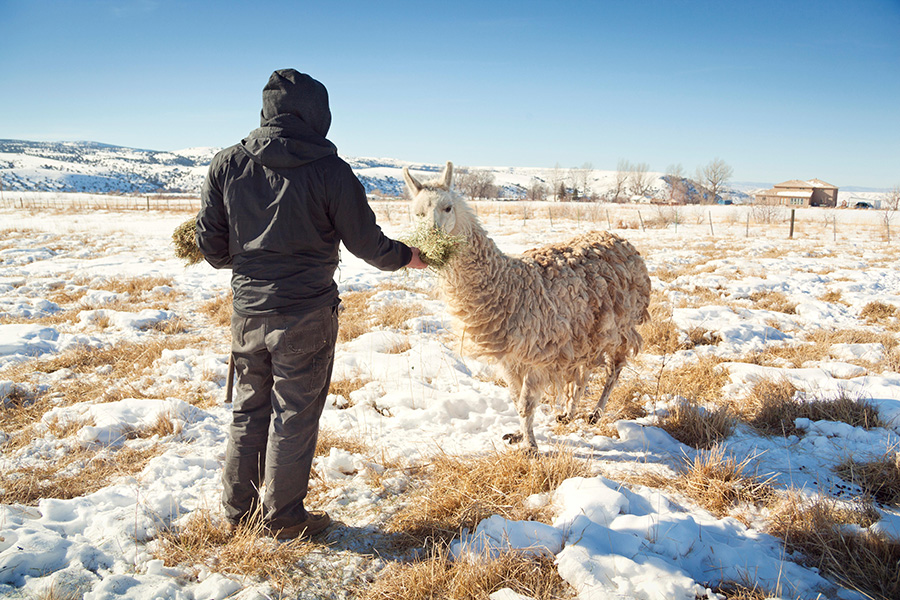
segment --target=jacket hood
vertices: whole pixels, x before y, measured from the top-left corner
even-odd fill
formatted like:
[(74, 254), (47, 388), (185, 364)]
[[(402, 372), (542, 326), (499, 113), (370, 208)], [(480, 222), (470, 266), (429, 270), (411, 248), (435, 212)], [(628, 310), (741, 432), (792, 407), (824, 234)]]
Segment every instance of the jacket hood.
[(336, 146), (319, 134), (297, 116), (290, 114), (280, 114), (268, 120), (264, 120), (261, 127), (252, 131), (240, 144), (242, 150), (256, 162), (270, 168), (294, 168), (337, 153)]
[(326, 137), (331, 123), (331, 116), (327, 90), (323, 84), (306, 74), (300, 73), (293, 69), (282, 69), (273, 72), (263, 90), (263, 104), (261, 116), (262, 124), (278, 115), (287, 114), (297, 116), (322, 137)]

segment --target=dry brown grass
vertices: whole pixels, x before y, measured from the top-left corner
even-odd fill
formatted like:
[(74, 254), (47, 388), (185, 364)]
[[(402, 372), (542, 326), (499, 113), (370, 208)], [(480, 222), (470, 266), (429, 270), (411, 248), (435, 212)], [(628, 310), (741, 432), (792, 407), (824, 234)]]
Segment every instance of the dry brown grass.
[(372, 329), (368, 307), (368, 301), (374, 294), (373, 290), (348, 292), (342, 295), (341, 310), (339, 317), (339, 325), (338, 342), (347, 342), (356, 338)]
[(643, 351), (659, 354), (673, 354), (679, 350), (690, 348), (683, 341), (679, 330), (672, 320), (672, 309), (660, 292), (652, 291), (651, 296), (651, 302), (648, 308), (650, 320), (640, 325), (638, 330), (644, 340)]
[(860, 317), (871, 323), (880, 323), (885, 320), (892, 319), (897, 315), (898, 309), (892, 305), (878, 301), (874, 301), (866, 304), (860, 312)]
[(137, 295), (151, 291), (156, 287), (163, 286), (174, 287), (174, 282), (170, 277), (152, 276), (147, 277), (119, 278), (112, 278), (99, 281), (91, 282), (90, 288), (118, 293), (128, 293), (133, 295)]
[(900, 543), (883, 535), (869, 531), (850, 533), (842, 526), (850, 524), (866, 528), (879, 519), (878, 513), (869, 505), (846, 505), (832, 499), (820, 498), (810, 501), (793, 492), (773, 506), (769, 533), (782, 539), (789, 551), (802, 553), (806, 558), (806, 562), (843, 585), (860, 591), (878, 600), (893, 600), (900, 596)]
[(722, 404), (722, 387), (730, 381), (728, 371), (720, 366), (721, 360), (714, 357), (701, 357), (697, 361), (672, 368), (663, 366), (658, 373), (655, 385), (654, 398), (660, 399), (666, 396), (679, 396), (697, 404)]
[(742, 504), (763, 505), (770, 503), (774, 497), (774, 491), (767, 480), (755, 475), (749, 475), (745, 472), (753, 457), (747, 457), (740, 461), (731, 455), (726, 455), (723, 447), (716, 445), (707, 452), (697, 454), (693, 460), (685, 459), (682, 471), (671, 483), (672, 487), (693, 500), (710, 512), (719, 517), (725, 516), (732, 510)]
[(428, 558), (408, 564), (392, 564), (380, 574), (377, 580), (362, 593), (361, 600), (486, 600), (492, 593), (508, 587), (517, 593), (535, 600), (556, 600), (575, 597), (573, 591), (559, 576), (552, 556), (539, 556), (516, 552), (503, 553), (496, 557), (480, 557), (475, 560), (452, 560), (448, 551), (442, 546)]
[(733, 433), (736, 419), (729, 407), (723, 405), (708, 409), (688, 400), (680, 399), (669, 410), (668, 414), (661, 421), (659, 426), (677, 440), (682, 443), (700, 449), (709, 449)]
[(842, 292), (839, 290), (829, 290), (821, 295), (818, 299), (825, 302), (834, 303), (847, 304), (842, 298)]
[(421, 487), (414, 491), (409, 503), (390, 520), (389, 530), (406, 533), (418, 544), (430, 539), (448, 539), (458, 534), (462, 527), (472, 529), (483, 519), (495, 514), (511, 520), (538, 520), (547, 518), (546, 510), (526, 506), (524, 500), (532, 494), (551, 492), (567, 478), (590, 475), (589, 465), (583, 460), (576, 458), (570, 451), (560, 448), (550, 452), (534, 455), (518, 450), (496, 451), (477, 456), (451, 456), (443, 453), (434, 456)]
[(156, 557), (165, 561), (166, 566), (189, 566), (199, 570), (200, 565), (211, 571), (249, 577), (271, 582), (276, 589), (283, 591), (290, 588), (305, 575), (304, 570), (297, 567), (300, 561), (321, 546), (312, 542), (296, 539), (282, 543), (266, 537), (261, 519), (257, 518), (233, 531), (229, 531), (224, 521), (214, 519), (209, 510), (201, 509), (192, 514), (182, 526), (175, 526), (161, 532), (155, 552)]
[(342, 407), (347, 408), (352, 406), (351, 393), (362, 388), (373, 380), (360, 377), (353, 377), (348, 379), (332, 380), (329, 387), (329, 394), (339, 395), (345, 399), (348, 403)]
[(223, 327), (230, 327), (233, 310), (233, 294), (230, 290), (228, 293), (219, 295), (214, 298), (200, 305), (198, 311), (210, 319), (213, 324)]
[(102, 452), (92, 448), (80, 448), (66, 453), (62, 459), (54, 463), (35, 467), (22, 468), (0, 474), (0, 503), (5, 504), (21, 503), (27, 505), (36, 505), (40, 499), (47, 498), (68, 499), (83, 496), (109, 485), (114, 478), (127, 475), (133, 475), (141, 471), (150, 459), (162, 453), (162, 448), (155, 445), (145, 449), (134, 449), (126, 446), (119, 449), (109, 448)]
[[(61, 381), (35, 397), (18, 398), (0, 405), (0, 429), (9, 432), (17, 431), (39, 420), (46, 411), (53, 407), (88, 401), (114, 401), (129, 397), (146, 397), (145, 393), (128, 383), (149, 370), (165, 349), (181, 349), (197, 341), (187, 337), (164, 336), (157, 339), (138, 342), (123, 342), (104, 348), (78, 347), (44, 359), (38, 359), (15, 366), (4, 371), (4, 376), (14, 381), (26, 381), (34, 372), (53, 373), (67, 368), (76, 376)], [(103, 375), (97, 375), (97, 369), (107, 369)]]
[(883, 504), (895, 506), (900, 506), (900, 455), (896, 452), (890, 452), (880, 459), (871, 461), (859, 461), (849, 458), (836, 467), (835, 471), (840, 477), (861, 487), (866, 495)]
[(770, 592), (760, 587), (758, 583), (740, 582), (729, 581), (720, 584), (711, 589), (716, 593), (724, 597), (724, 600), (768, 600), (774, 597), (780, 596), (780, 592)]
[(860, 397), (852, 398), (845, 394), (833, 399), (809, 398), (802, 397), (795, 386), (785, 379), (780, 380), (764, 380), (757, 383), (744, 403), (740, 405), (740, 411), (747, 422), (763, 435), (782, 435), (786, 436), (798, 433), (794, 421), (799, 418), (806, 418), (812, 421), (824, 420), (842, 422), (857, 427), (870, 429), (883, 426), (875, 406), (867, 400)]
[(410, 319), (420, 316), (424, 313), (424, 309), (422, 305), (418, 303), (411, 303), (391, 302), (383, 305), (374, 311), (374, 324), (378, 326), (395, 329), (405, 328), (405, 323)]
[(754, 308), (779, 312), (787, 314), (796, 314), (797, 303), (790, 300), (782, 293), (777, 291), (767, 291), (765, 292), (758, 292), (751, 294), (750, 299), (754, 304)]
[(337, 448), (355, 454), (365, 454), (371, 451), (371, 446), (360, 435), (340, 432), (325, 428), (320, 428), (315, 453), (316, 456), (327, 456), (330, 452), (331, 448)]

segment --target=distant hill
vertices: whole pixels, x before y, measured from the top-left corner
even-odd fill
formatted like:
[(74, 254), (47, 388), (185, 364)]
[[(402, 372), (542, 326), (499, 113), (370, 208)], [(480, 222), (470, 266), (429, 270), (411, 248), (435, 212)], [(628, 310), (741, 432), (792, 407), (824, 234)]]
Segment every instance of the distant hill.
[[(51, 191), (131, 194), (172, 193), (199, 194), (210, 161), (219, 149), (206, 147), (192, 148), (174, 151), (161, 151), (131, 148), (93, 142), (39, 142), (15, 140), (0, 140), (0, 182), (5, 191)], [(361, 158), (344, 156), (369, 193), (400, 197), (404, 189), (402, 167), (407, 166), (417, 175), (426, 179), (439, 173), (443, 164), (414, 163), (387, 158)], [(566, 168), (492, 167), (472, 166), (492, 174), (500, 196), (506, 198), (525, 198), (528, 189), (538, 182), (551, 189), (563, 181), (568, 186), (574, 172)], [(616, 171), (591, 170), (577, 175), (580, 190), (586, 184), (594, 195), (603, 196), (614, 186)], [(747, 198), (752, 186), (745, 185), (727, 190), (725, 196), (738, 202)], [(652, 190), (661, 195), (667, 188), (662, 173), (649, 173)], [(769, 184), (759, 184), (758, 190)]]

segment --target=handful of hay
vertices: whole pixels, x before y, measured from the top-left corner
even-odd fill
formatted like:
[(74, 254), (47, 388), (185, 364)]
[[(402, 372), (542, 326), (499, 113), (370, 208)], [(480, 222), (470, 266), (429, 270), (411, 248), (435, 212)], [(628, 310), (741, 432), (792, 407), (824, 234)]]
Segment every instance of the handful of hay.
[(466, 242), (465, 237), (451, 235), (439, 228), (429, 225), (424, 222), (419, 222), (413, 232), (401, 240), (408, 245), (416, 247), (420, 250), (420, 257), (425, 264), (434, 269), (440, 269), (448, 264), (451, 259)]
[(196, 240), (196, 218), (192, 218), (177, 226), (172, 235), (175, 248), (175, 254), (177, 258), (183, 259), (188, 266), (202, 262), (204, 258), (197, 245)]

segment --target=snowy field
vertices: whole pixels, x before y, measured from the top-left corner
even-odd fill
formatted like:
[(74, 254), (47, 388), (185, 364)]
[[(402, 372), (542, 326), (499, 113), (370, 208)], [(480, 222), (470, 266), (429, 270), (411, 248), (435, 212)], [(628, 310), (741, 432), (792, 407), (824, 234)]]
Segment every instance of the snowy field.
[[(43, 212), (2, 209), (0, 221), (0, 596), (15, 598), (155, 599), (361, 598), (388, 566), (417, 553), (395, 540), (390, 520), (413, 502), (432, 457), (504, 454), (502, 435), (518, 429), (518, 416), (489, 366), (467, 356), (429, 273), (381, 273), (344, 251), (337, 279), (344, 299), (361, 298), (365, 311), (360, 331), (338, 344), (334, 380), (349, 384), (331, 396), (321, 421), (323, 431), (359, 441), (359, 449), (337, 443), (316, 459), (309, 504), (328, 511), (337, 522), (315, 549), (299, 559), (291, 588), (212, 563), (168, 560), (160, 537), (203, 511), (219, 519), (220, 476), (230, 407), (224, 404), (230, 331), (212, 313), (229, 290), (229, 274), (203, 265), (185, 268), (173, 255), (170, 235), (188, 212), (50, 210)], [(454, 537), (449, 552), (459, 560), (478, 561), (515, 547), (550, 555), (571, 599), (725, 599), (734, 583), (763, 590), (757, 598), (866, 598), (830, 577), (771, 531), (773, 504), (738, 503), (716, 512), (670, 484), (688, 464), (718, 452), (746, 463), (745, 472), (766, 481), (776, 496), (798, 503), (823, 499), (854, 509), (864, 502), (872, 519), (845, 527), (848, 535), (880, 535), (900, 539), (900, 514), (890, 502), (865, 502), (863, 488), (835, 472), (837, 465), (892, 457), (900, 442), (900, 356), (897, 352), (900, 256), (879, 211), (798, 210), (793, 239), (788, 239), (788, 212), (753, 216), (750, 207), (681, 208), (487, 203), (477, 205), (482, 222), (504, 252), (515, 253), (593, 229), (614, 229), (641, 250), (652, 276), (654, 326), (670, 326), (674, 339), (646, 330), (645, 348), (619, 383), (641, 412), (599, 424), (557, 424), (552, 401), (540, 407), (534, 429), (542, 453), (568, 451), (587, 465), (587, 476), (569, 478), (555, 489), (528, 497), (528, 504), (545, 509), (543, 522), (510, 520), (496, 514)], [(766, 433), (740, 417), (712, 450), (681, 443), (667, 426), (680, 403), (692, 403), (711, 413), (717, 406), (746, 407), (762, 382), (789, 383), (800, 402), (855, 399), (873, 406), (879, 420), (873, 427), (799, 416), (782, 435)], [(694, 395), (663, 385), (670, 373), (687, 373), (696, 364), (711, 364), (722, 380)], [(405, 204), (376, 204), (384, 231), (397, 238), (411, 229)], [(493, 600), (525, 598), (504, 587), (490, 595)]]

